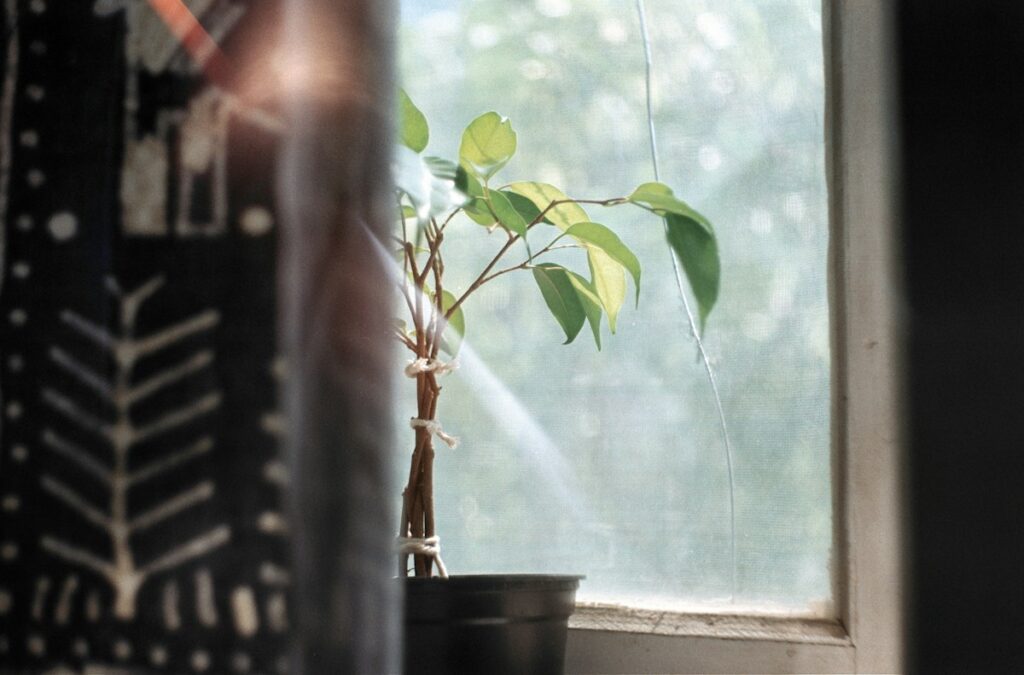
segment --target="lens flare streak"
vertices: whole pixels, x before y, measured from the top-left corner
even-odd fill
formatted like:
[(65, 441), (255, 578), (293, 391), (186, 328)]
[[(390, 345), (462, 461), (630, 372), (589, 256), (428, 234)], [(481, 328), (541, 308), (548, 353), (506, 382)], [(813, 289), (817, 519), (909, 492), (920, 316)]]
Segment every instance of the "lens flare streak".
[(164, 22), (170, 31), (181, 43), (185, 50), (196, 64), (201, 67), (210, 79), (216, 82), (225, 79), (227, 72), (227, 59), (218, 45), (182, 0), (147, 0), (150, 7)]

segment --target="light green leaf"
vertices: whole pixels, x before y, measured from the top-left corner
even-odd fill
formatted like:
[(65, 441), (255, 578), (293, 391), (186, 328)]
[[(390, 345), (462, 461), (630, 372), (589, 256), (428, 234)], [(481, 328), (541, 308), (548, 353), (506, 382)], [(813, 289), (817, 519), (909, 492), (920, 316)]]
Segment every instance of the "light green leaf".
[[(541, 211), (545, 211), (554, 201), (561, 201), (570, 199), (563, 192), (556, 187), (549, 184), (537, 182), (518, 182), (508, 185), (509, 190), (530, 200)], [(565, 230), (577, 223), (591, 220), (584, 209), (575, 203), (565, 203), (551, 208), (545, 215), (545, 219), (560, 229)]]
[(597, 348), (600, 352), (601, 346), (601, 329), (602, 305), (591, 284), (582, 276), (570, 271), (569, 277), (576, 291), (589, 324), (592, 330)]
[(427, 202), (429, 198), (431, 175), (421, 157), (407, 147), (399, 146), (395, 148), (395, 154), (393, 166), (393, 176), (396, 188), (406, 194), (413, 203), (414, 207)]
[(594, 289), (602, 304), (608, 316), (608, 321), (611, 332), (615, 334), (617, 315), (624, 302), (626, 294), (626, 276), (623, 267), (609, 255), (599, 248), (588, 246), (587, 250), (588, 258)]
[[(445, 329), (442, 336), (441, 348), (447, 353), (452, 356), (456, 356), (463, 340), (465, 335), (465, 320), (462, 305), (451, 316)], [(442, 291), (442, 306), (443, 312), (447, 313), (457, 300), (455, 296), (448, 291)]]
[(431, 156), (423, 156), (424, 163), (433, 176), (439, 179), (451, 181), (455, 184), (458, 172), (458, 166), (453, 162), (439, 157)]
[(635, 255), (619, 238), (613, 231), (601, 224), (590, 222), (576, 223), (567, 230), (567, 234), (575, 238), (589, 247), (597, 247), (625, 268), (631, 275), (635, 283), (637, 305), (639, 300), (641, 269), (639, 261)]
[(565, 345), (573, 341), (581, 329), (586, 316), (578, 294), (571, 280), (568, 270), (558, 265), (550, 263), (545, 263), (533, 267), (533, 275), (549, 309), (562, 328), (566, 335)]
[(698, 222), (685, 216), (669, 213), (666, 218), (668, 223), (667, 234), (669, 243), (681, 262), (698, 304), (700, 324), (702, 333), (708, 316), (717, 301), (720, 281), (720, 263), (716, 238), (713, 233)]
[(475, 119), (464, 131), (459, 151), (460, 161), (469, 171), (478, 175), (486, 181), (505, 165), (515, 153), (517, 145), (517, 138), (509, 120), (494, 112), (488, 112)]
[(483, 226), (488, 227), (495, 225), (497, 221), (490, 208), (482, 197), (476, 197), (464, 206), (463, 210), (467, 216), (475, 222)]
[(527, 229), (527, 223), (520, 214), (513, 206), (506, 195), (499, 191), (493, 190), (488, 194), (492, 212), (502, 226), (514, 233), (525, 237)]
[[(423, 158), (408, 148), (400, 145), (395, 147), (393, 174), (396, 188), (408, 196), (417, 217), (421, 222), (462, 204), (465, 200), (465, 195), (455, 188), (455, 177), (450, 168), (452, 164), (436, 158)], [(434, 174), (435, 169), (440, 175)]]
[(399, 101), (399, 135), (402, 143), (417, 153), (422, 152), (428, 144), (429, 136), (429, 130), (426, 118), (420, 110), (416, 107), (403, 89), (399, 89), (398, 95)]
[(713, 236), (713, 228), (711, 224), (705, 217), (681, 200), (674, 196), (671, 188), (662, 183), (653, 182), (640, 185), (627, 199), (631, 202), (647, 206), (653, 209), (660, 215), (675, 214), (689, 219), (705, 229), (707, 233)]

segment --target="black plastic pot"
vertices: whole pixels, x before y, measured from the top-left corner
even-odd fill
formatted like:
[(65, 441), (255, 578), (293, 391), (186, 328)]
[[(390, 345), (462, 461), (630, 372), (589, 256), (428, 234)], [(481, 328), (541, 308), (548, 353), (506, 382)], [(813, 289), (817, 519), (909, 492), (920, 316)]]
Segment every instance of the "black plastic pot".
[(406, 602), (404, 666), (406, 675), (464, 674), (485, 675), (516, 674), (542, 675), (563, 673), (568, 624), (568, 619), (574, 610), (575, 594), (582, 577), (558, 575), (469, 575), (441, 579), (405, 578)]

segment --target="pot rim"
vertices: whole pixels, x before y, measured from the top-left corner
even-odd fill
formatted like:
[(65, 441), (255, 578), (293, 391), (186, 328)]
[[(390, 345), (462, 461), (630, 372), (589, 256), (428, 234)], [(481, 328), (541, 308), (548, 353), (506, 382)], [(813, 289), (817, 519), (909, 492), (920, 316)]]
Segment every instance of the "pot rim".
[(585, 575), (554, 574), (468, 574), (466, 575), (453, 575), (447, 578), (435, 577), (430, 578), (410, 577), (398, 578), (405, 583), (407, 591), (421, 593), (456, 591), (516, 591), (561, 590), (566, 591), (578, 589), (581, 580), (586, 579)]

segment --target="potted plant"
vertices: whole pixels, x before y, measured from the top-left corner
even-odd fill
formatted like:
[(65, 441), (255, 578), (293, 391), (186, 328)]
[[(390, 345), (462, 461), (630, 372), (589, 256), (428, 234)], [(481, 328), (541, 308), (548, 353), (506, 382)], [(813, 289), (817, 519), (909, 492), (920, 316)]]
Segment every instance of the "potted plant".
[[(517, 137), (509, 120), (492, 111), (473, 119), (463, 133), (457, 162), (423, 155), (430, 135), (426, 118), (404, 92), (399, 92), (399, 145), (396, 149), (395, 180), (400, 217), (395, 237), (402, 302), (409, 318), (396, 321), (394, 337), (413, 354), (405, 373), (415, 381), (417, 409), (409, 424), (415, 431), (415, 443), (401, 506), (398, 573), (406, 585), (406, 667), (409, 672), (561, 672), (567, 627), (579, 581), (577, 576), (522, 575), (450, 577), (441, 557), (434, 507), (433, 476), (435, 438), (454, 448), (457, 441), (438, 422), (441, 377), (453, 369), (466, 326), (464, 311), (467, 301), (486, 286), (511, 273), (532, 273), (543, 301), (571, 343), (587, 323), (600, 350), (602, 317), (606, 317), (611, 331), (627, 294), (627, 276), (633, 280), (635, 304), (640, 300), (641, 262), (612, 229), (591, 219), (584, 207), (631, 205), (662, 219), (669, 245), (682, 266), (697, 303), (701, 330), (716, 300), (719, 282), (719, 261), (715, 236), (709, 221), (674, 195), (666, 184), (644, 183), (626, 196), (601, 199), (574, 199), (553, 185), (534, 181), (501, 182), (495, 178), (516, 152)], [(445, 240), (449, 225), (460, 213), (480, 225), (480, 245), (495, 249), (492, 259), (473, 275), (474, 281), (458, 291), (446, 285)], [(589, 269), (586, 276), (546, 259), (551, 250), (577, 248)]]

